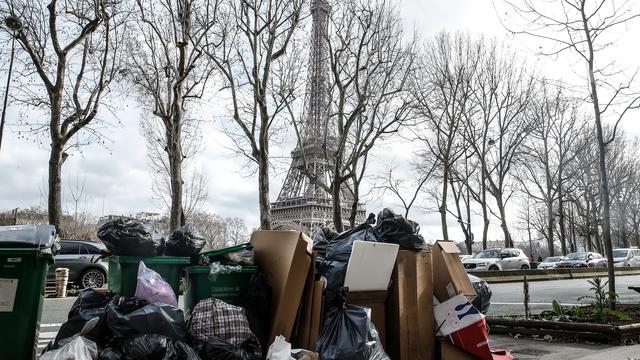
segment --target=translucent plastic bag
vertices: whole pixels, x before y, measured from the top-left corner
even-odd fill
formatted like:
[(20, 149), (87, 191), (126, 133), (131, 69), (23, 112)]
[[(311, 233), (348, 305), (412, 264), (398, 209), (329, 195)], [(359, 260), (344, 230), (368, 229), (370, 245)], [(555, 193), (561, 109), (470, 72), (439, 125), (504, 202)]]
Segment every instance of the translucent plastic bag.
[(57, 350), (53, 350), (45, 353), (39, 358), (42, 360), (94, 360), (98, 359), (98, 351), (96, 343), (81, 336), (75, 337), (68, 343)]
[(177, 307), (178, 305), (177, 298), (170, 285), (156, 272), (146, 267), (142, 260), (139, 265), (135, 295), (137, 297), (146, 300), (150, 303), (159, 303), (172, 305)]
[(85, 325), (79, 334), (73, 337), (61, 340), (60, 343), (62, 345), (59, 349), (46, 352), (40, 356), (40, 360), (94, 360), (98, 359), (98, 348), (96, 343), (88, 339), (83, 336), (94, 328), (100, 320), (97, 317), (86, 322)]

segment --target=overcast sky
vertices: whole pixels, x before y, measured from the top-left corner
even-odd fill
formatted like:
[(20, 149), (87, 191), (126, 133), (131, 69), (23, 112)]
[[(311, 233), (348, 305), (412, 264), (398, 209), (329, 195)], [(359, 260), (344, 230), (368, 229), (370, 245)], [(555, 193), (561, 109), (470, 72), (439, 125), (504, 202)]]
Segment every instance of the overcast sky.
[[(158, 204), (152, 201), (150, 176), (145, 157), (145, 145), (139, 133), (140, 112), (133, 101), (120, 100), (129, 105), (117, 114), (122, 125), (108, 129), (110, 141), (107, 146), (89, 145), (80, 153), (75, 151), (63, 166), (64, 185), (67, 189), (78, 180), (85, 183), (87, 210), (98, 216), (109, 214), (134, 214), (140, 211), (159, 211)], [(234, 157), (228, 149), (231, 144), (221, 130), (225, 120), (218, 116), (207, 121), (203, 128), (206, 145), (203, 152), (195, 162), (207, 175), (209, 196), (205, 209), (223, 216), (240, 217), (245, 219), (250, 228), (259, 224), (257, 205), (257, 178), (243, 167), (244, 161)], [(16, 123), (17, 109), (10, 105), (0, 158), (0, 210), (46, 205), (46, 188), (48, 149), (32, 139), (18, 139)], [(507, 39), (507, 34), (498, 19), (491, 0), (403, 0), (399, 5), (408, 29), (415, 28), (420, 36), (427, 38), (444, 29), (451, 31), (461, 30)], [(538, 45), (530, 39), (516, 38), (509, 41), (546, 74), (578, 82), (583, 69), (575, 58), (537, 59), (533, 52)], [(375, 153), (375, 166), (379, 169), (395, 164), (402, 171), (406, 171), (412, 150), (412, 144), (398, 142), (388, 144)], [(624, 63), (637, 66), (640, 55), (637, 44), (639, 26), (631, 28), (619, 27), (621, 39), (617, 50), (608, 55)], [(285, 174), (293, 141), (271, 150), (278, 164), (271, 179), (271, 200), (275, 201)], [(439, 215), (416, 212), (411, 216), (422, 225), (422, 232), (427, 240), (440, 238)], [(382, 199), (378, 196), (371, 196), (368, 200), (368, 212), (378, 212), (383, 205), (394, 208), (397, 204), (390, 198)], [(640, 128), (636, 123), (638, 116), (634, 114), (625, 119), (624, 127), (632, 134), (640, 135)], [(4, 95), (6, 72), (0, 73), (0, 94)], [(455, 222), (451, 221), (452, 237), (462, 238)], [(501, 238), (498, 226), (494, 224), (491, 231), (494, 237)], [(66, 190), (64, 196), (69, 207), (70, 192)], [(2, 51), (3, 63), (8, 52)]]

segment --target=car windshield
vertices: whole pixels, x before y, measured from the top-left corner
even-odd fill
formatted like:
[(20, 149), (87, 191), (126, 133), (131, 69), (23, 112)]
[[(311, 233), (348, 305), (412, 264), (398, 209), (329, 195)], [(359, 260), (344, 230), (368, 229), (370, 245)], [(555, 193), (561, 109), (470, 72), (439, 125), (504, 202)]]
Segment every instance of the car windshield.
[(484, 250), (475, 255), (474, 258), (478, 259), (495, 258), (499, 258), (500, 252), (500, 250)]
[(628, 255), (628, 251), (630, 250), (614, 250), (613, 252), (613, 256), (614, 258), (625, 257)]
[(569, 260), (582, 260), (586, 258), (587, 253), (572, 253), (568, 255), (567, 255), (566, 259)]
[(557, 262), (561, 260), (561, 257), (557, 256), (559, 257), (548, 257), (542, 262), (548, 263), (553, 262)]

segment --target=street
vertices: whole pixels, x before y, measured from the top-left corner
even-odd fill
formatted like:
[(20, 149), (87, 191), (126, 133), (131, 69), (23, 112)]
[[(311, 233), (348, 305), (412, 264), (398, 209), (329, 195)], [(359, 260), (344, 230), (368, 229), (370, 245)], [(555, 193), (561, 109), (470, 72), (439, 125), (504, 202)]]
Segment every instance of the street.
[[(530, 304), (530, 310), (534, 313), (538, 313), (544, 310), (550, 310), (552, 301), (556, 299), (563, 304), (569, 305), (579, 303), (577, 300), (580, 296), (591, 295), (589, 288), (588, 279), (573, 279), (569, 280), (535, 281), (529, 282)], [(492, 295), (491, 304), (488, 315), (515, 314), (524, 314), (523, 297), (523, 286), (521, 282), (513, 283), (490, 284)], [(616, 277), (616, 289), (618, 293), (620, 302), (625, 303), (640, 303), (640, 293), (628, 289), (629, 286), (636, 286), (640, 285), (640, 275)], [(589, 299), (583, 299), (580, 303), (590, 303)]]

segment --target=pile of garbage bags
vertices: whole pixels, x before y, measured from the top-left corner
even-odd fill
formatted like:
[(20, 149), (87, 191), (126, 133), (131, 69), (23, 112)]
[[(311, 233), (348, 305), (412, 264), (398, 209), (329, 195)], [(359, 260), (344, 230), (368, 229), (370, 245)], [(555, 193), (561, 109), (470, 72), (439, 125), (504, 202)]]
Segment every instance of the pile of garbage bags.
[(212, 298), (200, 301), (193, 310), (191, 317), (186, 321), (182, 310), (172, 305), (160, 303), (151, 303), (138, 297), (124, 297), (113, 294), (102, 294), (88, 288), (81, 293), (71, 308), (67, 322), (62, 325), (56, 338), (44, 350), (41, 359), (50, 360), (65, 360), (69, 359), (84, 360), (122, 360), (126, 359), (141, 360), (151, 359), (164, 360), (212, 360), (217, 359), (258, 360), (262, 358), (262, 350), (257, 338), (251, 330), (245, 309)]
[(205, 239), (198, 234), (189, 223), (188, 224), (173, 231), (166, 242), (163, 237), (154, 237), (151, 232), (141, 221), (131, 218), (122, 218), (107, 222), (98, 228), (97, 234), (98, 238), (105, 244), (107, 248), (113, 255), (134, 256), (142, 256), (140, 257), (165, 255), (172, 256), (185, 256), (196, 257), (205, 245)]
[[(423, 238), (419, 233), (419, 226), (416, 222), (409, 220), (385, 207), (378, 215), (376, 225), (367, 222), (339, 234), (327, 227), (320, 227), (312, 233), (313, 249), (317, 252), (316, 265), (318, 273), (327, 279), (327, 288), (330, 293), (343, 286), (346, 274), (347, 266), (352, 250), (354, 241), (358, 240), (363, 241), (393, 243), (399, 245), (401, 249), (416, 251), (422, 251), (426, 249), (426, 244)], [(370, 219), (375, 217), (370, 215)]]

